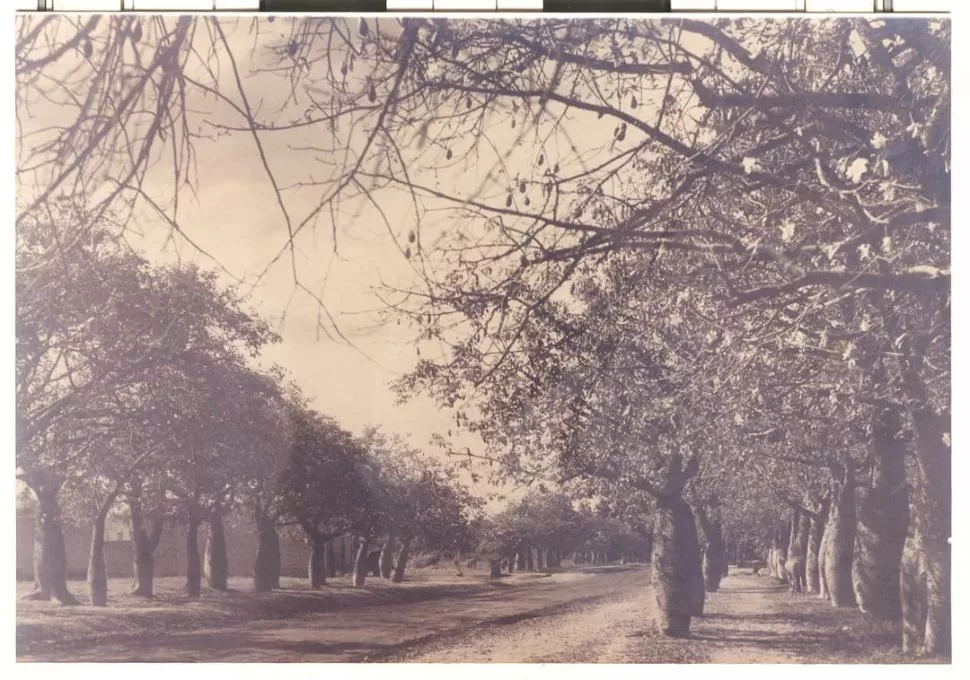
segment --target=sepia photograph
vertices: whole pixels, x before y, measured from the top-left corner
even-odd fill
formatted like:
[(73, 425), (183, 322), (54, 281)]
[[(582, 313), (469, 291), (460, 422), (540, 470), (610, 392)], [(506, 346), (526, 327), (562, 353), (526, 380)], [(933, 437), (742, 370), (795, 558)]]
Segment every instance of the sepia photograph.
[(146, 14), (72, 14), (20, 13), (15, 20), (15, 281), (16, 659), (21, 662), (688, 664), (951, 664), (951, 22), (946, 16), (526, 16)]

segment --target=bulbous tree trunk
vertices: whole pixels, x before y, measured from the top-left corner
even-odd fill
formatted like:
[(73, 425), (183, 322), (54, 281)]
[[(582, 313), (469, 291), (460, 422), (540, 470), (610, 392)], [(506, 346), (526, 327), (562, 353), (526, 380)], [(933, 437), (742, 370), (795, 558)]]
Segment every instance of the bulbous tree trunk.
[(831, 549), (829, 545), (831, 536), (828, 530), (828, 521), (831, 509), (826, 515), (826, 520), (822, 530), (822, 536), (820, 540), (820, 547), (818, 556), (819, 576), (819, 598), (826, 600), (830, 599), (830, 595), (827, 578), (827, 555), (831, 553)]
[(904, 653), (910, 655), (922, 654), (927, 621), (927, 574), (918, 513), (913, 513), (900, 564), (900, 596), (902, 627), (902, 644)]
[(393, 569), (393, 558), (392, 554), (394, 542), (394, 536), (388, 536), (382, 545), (379, 561), (379, 567), (381, 578), (386, 579), (390, 579)]
[(268, 592), (278, 585), (278, 568), (280, 551), (279, 542), (279, 535), (274, 521), (267, 519), (261, 519), (257, 531), (257, 550), (253, 568), (254, 590), (258, 592)]
[(712, 593), (717, 592), (719, 588), (720, 582), (724, 575), (727, 561), (725, 553), (721, 526), (719, 522), (710, 520), (704, 507), (699, 505), (696, 512), (697, 519), (704, 537), (706, 546), (703, 552), (702, 573), (705, 590)]
[(198, 545), (198, 530), (201, 523), (201, 519), (196, 512), (189, 511), (186, 533), (186, 556), (187, 560), (186, 575), (186, 592), (191, 597), (199, 597), (201, 593), (202, 570)]
[(808, 593), (821, 593), (820, 568), (820, 554), (825, 525), (828, 514), (828, 500), (827, 498), (813, 508), (813, 513), (810, 518), (809, 537), (806, 559), (806, 584)]
[(852, 461), (845, 457), (840, 472), (841, 479), (834, 484), (833, 501), (831, 505), (826, 529), (825, 554), (824, 561), (825, 579), (830, 601), (834, 607), (855, 607), (855, 601), (852, 584), (852, 567), (856, 522), (855, 494)]
[(918, 483), (914, 485), (913, 508), (919, 520), (918, 542), (926, 575), (926, 622), (922, 650), (923, 654), (948, 658), (951, 653), (951, 560), (949, 539), (951, 535), (951, 485), (950, 448), (947, 442), (950, 424), (949, 412), (939, 415), (924, 405), (913, 410), (912, 415), (917, 437), (917, 465)]
[(53, 598), (65, 605), (75, 605), (80, 603), (70, 592), (67, 586), (67, 571), (66, 554), (56, 489), (42, 487), (32, 488), (38, 500), (35, 528), (33, 565), (35, 582), (33, 590), (25, 599), (48, 601)]
[(223, 591), (228, 589), (228, 561), (227, 546), (222, 515), (213, 515), (209, 520), (209, 529), (205, 550), (205, 574), (208, 586), (213, 589)]
[(352, 585), (359, 588), (365, 584), (368, 565), (368, 540), (361, 537), (356, 554), (353, 569)]
[(678, 495), (659, 499), (654, 519), (652, 565), (653, 588), (660, 631), (669, 637), (686, 637), (689, 633), (691, 617), (697, 609), (698, 562), (697, 555), (698, 549), (694, 518), (687, 503)]
[(149, 598), (154, 597), (154, 553), (161, 539), (164, 524), (162, 516), (157, 516), (152, 519), (150, 529), (146, 529), (141, 502), (137, 495), (127, 498), (131, 525), (134, 560), (133, 567), (134, 576), (132, 594), (137, 596)]
[(895, 621), (900, 619), (900, 564), (909, 522), (909, 507), (905, 467), (905, 444), (896, 437), (902, 426), (900, 414), (897, 408), (880, 407), (875, 409), (872, 420), (873, 446), (871, 486), (859, 509), (852, 572), (854, 595), (860, 610), (878, 619)]
[(405, 537), (402, 542), (402, 545), (395, 561), (395, 565), (392, 582), (399, 583), (403, 581), (407, 563), (409, 556), (409, 550), (411, 541), (411, 537)]
[(107, 606), (108, 593), (107, 572), (104, 551), (105, 536), (104, 536), (107, 513), (109, 506), (105, 506), (95, 517), (92, 528), (92, 534), (87, 577), (91, 605), (99, 607)]
[(323, 536), (313, 536), (309, 538), (310, 550), (310, 554), (308, 564), (308, 579), (310, 587), (314, 589), (320, 588), (326, 585), (326, 547), (327, 543)]

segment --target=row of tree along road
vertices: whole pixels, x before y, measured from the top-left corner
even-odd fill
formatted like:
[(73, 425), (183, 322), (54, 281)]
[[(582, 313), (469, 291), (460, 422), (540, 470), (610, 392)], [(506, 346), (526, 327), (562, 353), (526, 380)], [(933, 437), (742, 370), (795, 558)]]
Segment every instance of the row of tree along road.
[[(548, 482), (608, 504), (614, 517), (650, 517), (655, 597), (663, 632), (685, 636), (729, 553), (763, 558), (798, 589), (826, 592), (832, 603), (901, 622), (905, 650), (947, 657), (950, 650), (950, 25), (947, 20), (565, 19), (467, 21), (298, 17), (253, 22), (241, 43), (228, 19), (118, 17), (65, 22), (31, 17), (20, 22), (16, 54), (22, 125), (31, 125), (30, 108), (57, 101), (58, 119), (22, 138), (17, 170), (29, 177), (18, 224), (18, 465), (41, 506), (45, 564), (37, 591), (68, 599), (59, 569), (56, 506), (68, 485), (95, 484), (88, 499), (178, 497), (189, 528), (217, 516), (244, 491), (267, 519), (296, 511), (306, 499), (274, 494), (274, 462), (238, 477), (223, 466), (220, 452), (231, 447), (242, 461), (280, 429), (243, 424), (293, 420), (296, 451), (327, 427), (274, 381), (241, 369), (242, 357), (269, 341), (272, 333), (222, 298), (204, 274), (150, 273), (130, 255), (98, 243), (97, 222), (109, 210), (122, 225), (140, 208), (177, 231), (179, 193), (194, 176), (194, 144), (205, 136), (250, 143), (279, 210), (281, 250), (268, 265), (289, 266), (298, 285), (308, 265), (295, 255), (317, 222), (331, 224), (333, 238), (368, 228), (346, 205), (361, 205), (416, 280), (382, 292), (390, 314), (417, 330), (421, 359), (396, 385), (402, 396), (429, 395), (483, 442), (480, 453), (505, 480)], [(327, 454), (319, 466), (348, 466), (355, 509), (369, 508), (377, 473)], [(498, 562), (518, 563), (516, 527), (497, 524), (491, 538)], [(145, 191), (146, 171), (163, 153), (173, 180)], [(68, 189), (85, 207), (73, 217), (55, 198)], [(382, 515), (363, 511), (358, 534), (374, 535)], [(147, 460), (167, 460), (158, 477), (136, 473)], [(79, 49), (89, 56), (70, 70), (61, 59)], [(163, 369), (135, 379), (148, 358)], [(263, 391), (266, 399), (221, 398)], [(248, 70), (239, 66), (239, 50), (249, 50)], [(84, 260), (111, 258), (107, 271)], [(45, 235), (51, 222), (73, 225)]]

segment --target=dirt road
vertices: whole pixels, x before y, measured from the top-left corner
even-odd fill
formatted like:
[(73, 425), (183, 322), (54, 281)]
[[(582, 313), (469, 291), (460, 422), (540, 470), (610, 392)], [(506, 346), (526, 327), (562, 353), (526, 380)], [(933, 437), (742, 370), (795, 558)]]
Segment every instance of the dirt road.
[(783, 663), (787, 662), (878, 663), (902, 661), (892, 649), (898, 636), (894, 630), (871, 628), (854, 609), (835, 609), (812, 595), (794, 599), (769, 578), (736, 573), (724, 580), (722, 592), (708, 595), (705, 616), (694, 620), (690, 640), (674, 640), (656, 636), (653, 630), (653, 608), (649, 569), (642, 567), (602, 567), (561, 573), (546, 577), (521, 575), (500, 582), (485, 591), (428, 601), (371, 606), (271, 621), (251, 621), (234, 625), (95, 644), (54, 645), (17, 657), (22, 661), (318, 662), (389, 661), (397, 662), (624, 663)]

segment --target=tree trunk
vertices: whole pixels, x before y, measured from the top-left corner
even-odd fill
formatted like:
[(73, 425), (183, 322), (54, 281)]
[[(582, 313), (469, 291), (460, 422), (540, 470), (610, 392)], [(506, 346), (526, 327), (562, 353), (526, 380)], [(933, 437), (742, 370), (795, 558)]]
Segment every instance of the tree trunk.
[(492, 579), (498, 579), (502, 577), (501, 568), (501, 560), (495, 559), (490, 559), (489, 562), (490, 571), (489, 578)]
[(107, 607), (108, 588), (105, 557), (104, 552), (105, 537), (104, 537), (106, 518), (111, 503), (107, 503), (98, 513), (93, 523), (91, 544), (87, 576), (91, 605), (101, 607)]
[(902, 627), (902, 639), (903, 653), (911, 655), (922, 654), (927, 622), (927, 577), (919, 518), (917, 513), (913, 513), (900, 565), (900, 596)]
[(162, 516), (155, 516), (152, 520), (150, 531), (146, 530), (140, 498), (134, 496), (128, 498), (128, 504), (131, 524), (134, 561), (133, 567), (134, 577), (132, 594), (141, 597), (152, 598), (154, 594), (154, 553), (161, 539), (164, 524)]
[(535, 571), (533, 556), (532, 546), (526, 543), (526, 569), (530, 572)]
[(392, 573), (393, 567), (393, 558), (392, 553), (394, 541), (393, 536), (388, 536), (382, 545), (379, 561), (379, 566), (381, 578), (385, 579), (389, 579)]
[(410, 537), (404, 537), (401, 548), (395, 561), (395, 566), (392, 581), (395, 583), (399, 583), (403, 581), (407, 562), (409, 555), (409, 549), (411, 541)]
[(813, 509), (813, 514), (810, 519), (809, 536), (806, 559), (806, 585), (808, 593), (821, 593), (820, 568), (820, 554), (825, 525), (828, 514), (828, 499), (826, 498)]
[(658, 623), (661, 633), (671, 637), (685, 637), (689, 635), (690, 619), (697, 608), (696, 601), (698, 562), (698, 547), (693, 515), (685, 500), (678, 496), (659, 498), (654, 520), (652, 563), (652, 576)]
[(190, 511), (188, 519), (186, 534), (187, 565), (186, 574), (186, 589), (189, 597), (199, 597), (201, 593), (201, 584), (202, 572), (198, 544), (198, 531), (201, 520), (196, 512)]
[(951, 603), (950, 599), (951, 563), (949, 538), (951, 534), (951, 486), (950, 449), (944, 440), (950, 429), (950, 413), (938, 415), (925, 406), (912, 411), (917, 438), (918, 483), (914, 485), (914, 509), (919, 521), (919, 540), (926, 577), (926, 623), (922, 654), (949, 658), (951, 651)]
[(278, 558), (280, 553), (279, 542), (279, 536), (274, 522), (263, 518), (259, 523), (257, 537), (257, 550), (253, 569), (254, 587), (255, 592), (268, 592), (278, 585)]
[(696, 513), (698, 522), (706, 542), (706, 547), (703, 552), (702, 577), (706, 591), (713, 593), (718, 591), (721, 579), (724, 575), (726, 562), (721, 525), (718, 521), (711, 521), (708, 517), (706, 511), (703, 507), (698, 507)]
[(830, 595), (827, 578), (827, 556), (831, 551), (829, 544), (831, 536), (828, 530), (828, 520), (831, 514), (831, 509), (826, 515), (826, 520), (822, 530), (822, 537), (820, 540), (820, 546), (818, 558), (819, 576), (819, 597), (826, 600), (830, 599)]
[(848, 607), (855, 606), (855, 601), (852, 584), (852, 567), (856, 520), (855, 495), (851, 460), (845, 457), (843, 464), (842, 479), (835, 483), (832, 503), (826, 528), (825, 555), (824, 561), (826, 582), (830, 601), (835, 607)]
[(67, 585), (67, 575), (66, 554), (56, 491), (41, 487), (33, 489), (38, 501), (35, 529), (33, 565), (35, 582), (33, 590), (25, 599), (49, 601), (53, 598), (66, 605), (81, 604), (69, 591)]
[(335, 548), (334, 550), (333, 539), (327, 541), (326, 556), (326, 566), (327, 564), (326, 573), (329, 578), (335, 578), (337, 574)]
[(905, 443), (897, 439), (901, 426), (901, 417), (897, 408), (875, 408), (872, 420), (873, 440), (872, 481), (867, 495), (859, 509), (852, 574), (855, 599), (861, 611), (881, 620), (897, 621), (900, 617), (900, 564), (909, 522), (909, 507), (905, 467)]
[(209, 529), (205, 550), (205, 574), (209, 587), (216, 590), (224, 591), (228, 589), (228, 560), (227, 549), (223, 519), (220, 515), (213, 515), (209, 520)]
[(355, 558), (353, 569), (352, 586), (359, 587), (364, 585), (366, 579), (368, 556), (368, 540), (361, 538)]
[(308, 566), (308, 578), (310, 587), (315, 589), (323, 587), (326, 583), (326, 570), (325, 566), (326, 552), (326, 542), (321, 536), (314, 536), (309, 539), (310, 547), (311, 548)]

